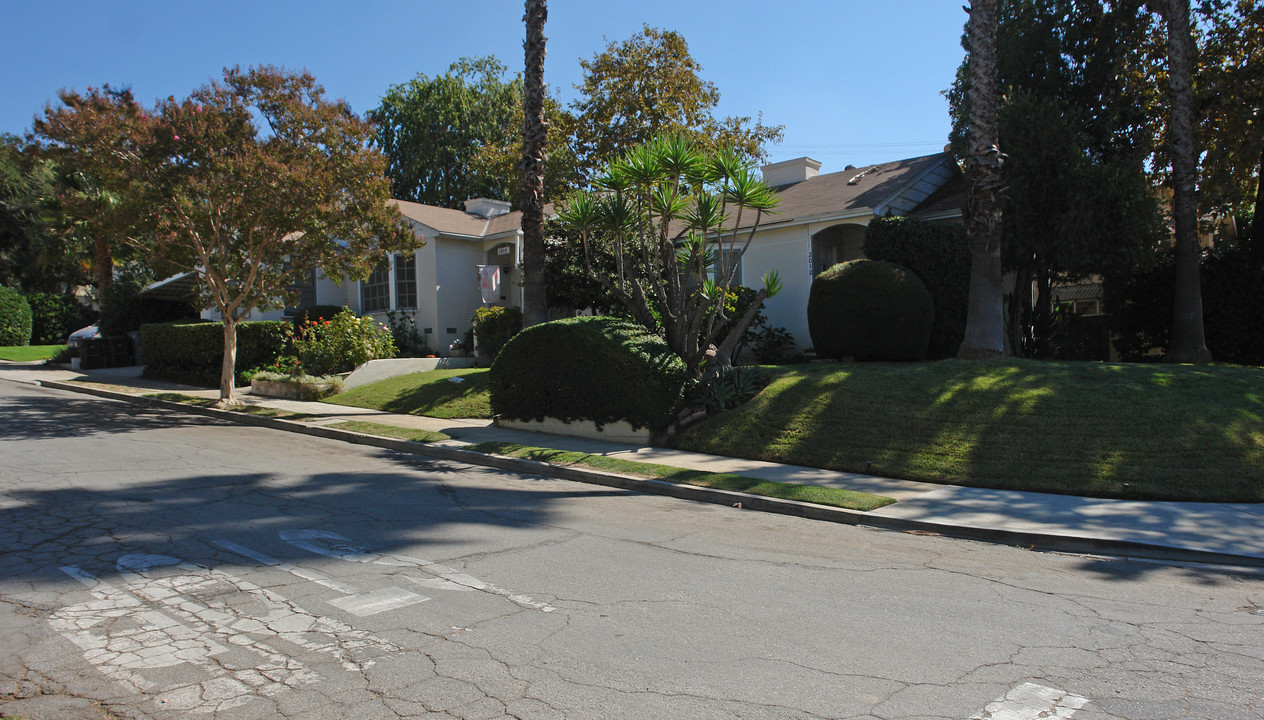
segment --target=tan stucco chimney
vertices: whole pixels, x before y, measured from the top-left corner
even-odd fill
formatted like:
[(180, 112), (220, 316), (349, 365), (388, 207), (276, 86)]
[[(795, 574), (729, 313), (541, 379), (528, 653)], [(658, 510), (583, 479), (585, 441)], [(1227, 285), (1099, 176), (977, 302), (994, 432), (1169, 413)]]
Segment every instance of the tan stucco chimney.
[(764, 180), (767, 185), (774, 187), (805, 181), (820, 174), (821, 162), (807, 157), (798, 158), (766, 165), (761, 168)]

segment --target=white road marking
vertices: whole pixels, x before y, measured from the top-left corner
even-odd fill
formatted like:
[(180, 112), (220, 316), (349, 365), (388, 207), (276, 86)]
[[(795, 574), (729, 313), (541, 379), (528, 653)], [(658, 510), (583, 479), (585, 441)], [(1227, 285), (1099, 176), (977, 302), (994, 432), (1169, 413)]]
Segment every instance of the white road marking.
[[(244, 633), (276, 637), (312, 651), (323, 652), (336, 656), (347, 671), (355, 671), (373, 664), (373, 660), (357, 661), (354, 656), (367, 649), (386, 653), (399, 651), (397, 646), (331, 618), (310, 613), (273, 592), (226, 573), (161, 555), (135, 554), (121, 557), (117, 562), (118, 568), (140, 594), (204, 623), (214, 632), (236, 637), (229, 641), (254, 648), (259, 654), (281, 660), (286, 658), (262, 643), (240, 635)], [(162, 578), (152, 571), (161, 568), (171, 568)], [(320, 642), (310, 639), (313, 635), (326, 637), (328, 641)], [(246, 611), (237, 608), (246, 605)]]
[(1090, 701), (1086, 698), (1057, 689), (1028, 682), (1017, 686), (1001, 697), (988, 704), (980, 714), (972, 716), (971, 720), (1032, 720), (1055, 719), (1064, 720), (1071, 717)]
[[(556, 609), (546, 603), (536, 601), (528, 595), (517, 594), (482, 581), (472, 576), (435, 562), (403, 555), (381, 554), (368, 552), (365, 548), (351, 544), (351, 540), (335, 533), (319, 530), (280, 530), (281, 540), (318, 555), (355, 562), (376, 564), (394, 567), (412, 567), (455, 585), (501, 596), (520, 606), (545, 612), (552, 612)], [(409, 580), (430, 587), (427, 580), (406, 576)]]
[(429, 600), (431, 598), (396, 587), (392, 587), (362, 593), (355, 587), (341, 583), (318, 571), (297, 566), (271, 557), (265, 554), (228, 541), (216, 540), (212, 544), (240, 555), (253, 559), (262, 564), (278, 568), (296, 576), (313, 582), (341, 593), (350, 597), (327, 601), (330, 605), (362, 617), (400, 608)]

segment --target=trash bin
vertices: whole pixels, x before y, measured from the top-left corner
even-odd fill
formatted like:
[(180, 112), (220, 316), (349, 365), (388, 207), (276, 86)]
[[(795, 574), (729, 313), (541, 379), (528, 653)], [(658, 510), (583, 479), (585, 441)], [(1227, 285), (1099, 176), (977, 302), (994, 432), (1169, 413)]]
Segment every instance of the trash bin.
[(132, 341), (130, 337), (124, 336), (108, 337), (109, 351), (109, 357), (107, 361), (107, 367), (128, 367), (133, 364)]
[(81, 369), (87, 370), (105, 368), (109, 352), (109, 345), (107, 340), (102, 338), (87, 338), (80, 340), (79, 344), (81, 356)]

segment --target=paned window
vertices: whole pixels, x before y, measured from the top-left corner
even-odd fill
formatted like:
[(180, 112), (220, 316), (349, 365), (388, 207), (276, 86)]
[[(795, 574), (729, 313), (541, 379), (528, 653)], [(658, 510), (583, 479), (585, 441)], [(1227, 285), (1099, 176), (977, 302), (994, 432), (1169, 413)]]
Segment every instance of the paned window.
[(386, 311), (390, 308), (390, 269), (388, 260), (384, 262), (374, 269), (367, 279), (361, 283), (361, 313), (366, 313)]
[(416, 261), (415, 255), (396, 254), (395, 261), (396, 308), (405, 308), (412, 309), (417, 307)]

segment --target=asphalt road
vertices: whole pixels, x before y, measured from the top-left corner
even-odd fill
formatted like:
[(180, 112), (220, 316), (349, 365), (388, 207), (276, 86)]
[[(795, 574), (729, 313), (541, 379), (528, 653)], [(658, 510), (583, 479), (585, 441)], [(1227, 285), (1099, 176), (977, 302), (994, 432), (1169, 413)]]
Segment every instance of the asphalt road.
[(0, 712), (28, 718), (599, 718), (1072, 718), (1260, 718), (1264, 711), (1264, 582), (1261, 576), (1069, 555), (822, 523), (467, 466), (0, 381)]

